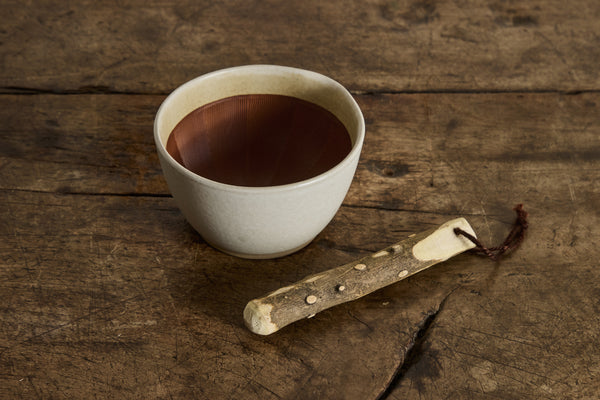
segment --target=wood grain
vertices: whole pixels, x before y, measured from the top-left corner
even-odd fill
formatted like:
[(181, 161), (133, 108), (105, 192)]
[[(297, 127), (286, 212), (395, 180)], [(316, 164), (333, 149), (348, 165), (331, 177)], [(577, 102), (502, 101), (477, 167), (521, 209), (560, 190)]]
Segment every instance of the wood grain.
[[(439, 0), (342, 2), (206, 2), (138, 1), (64, 3), (8, 0), (1, 4), (0, 23), (0, 398), (289, 399), (511, 398), (590, 399), (600, 392), (599, 280), (600, 204), (600, 3), (593, 1), (485, 1)], [(249, 63), (276, 63), (318, 70), (351, 89), (365, 114), (368, 131), (356, 177), (342, 208), (325, 230), (307, 248), (285, 258), (261, 261), (236, 259), (212, 249), (187, 225), (167, 191), (152, 143), (152, 119), (164, 96), (182, 82), (213, 69)], [(456, 217), (466, 217), (484, 244), (495, 244), (509, 232), (517, 202), (530, 213), (530, 229), (521, 248), (498, 264), (466, 253), (351, 303), (342, 304), (267, 337), (255, 336), (244, 328), (242, 310), (249, 300), (314, 274), (359, 258)]]
[[(3, 297), (1, 342), (2, 397), (52, 397), (59, 391), (65, 397), (114, 396), (224, 398), (310, 398), (322, 393), (350, 398), (375, 398), (382, 393), (436, 397), (441, 379), (430, 364), (442, 363), (446, 393), (466, 397), (481, 383), (493, 395), (493, 378), (506, 397), (548, 393), (556, 397), (597, 390), (597, 320), (595, 316), (598, 248), (598, 147), (597, 94), (490, 95), (412, 95), (360, 96), (371, 123), (357, 177), (343, 208), (326, 229), (306, 250), (282, 259), (267, 261), (238, 260), (211, 249), (192, 231), (166, 193), (151, 145), (152, 110), (162, 97), (126, 96), (2, 96), (7, 105), (16, 104), (9, 124), (19, 129), (19, 136), (2, 133), (2, 159), (1, 236)], [(266, 339), (257, 339), (243, 327), (242, 310), (248, 300), (310, 275), (350, 261), (456, 216), (466, 216), (486, 244), (502, 239), (514, 217), (511, 206), (522, 200), (531, 216), (529, 235), (520, 250), (499, 265), (467, 254), (350, 304), (328, 310)], [(528, 354), (518, 345), (522, 355), (509, 365), (505, 359), (506, 346), (522, 339), (525, 328), (528, 340), (542, 343)], [(55, 115), (53, 110), (70, 110), (69, 118), (59, 118), (63, 128), (44, 130), (44, 114)], [(581, 381), (551, 374), (557, 362), (573, 365), (568, 371), (586, 371)], [(65, 180), (74, 171), (86, 171), (86, 164), (98, 164), (96, 172)], [(117, 110), (128, 108), (145, 110), (132, 119)], [(397, 112), (409, 103), (415, 122)], [(473, 352), (473, 339), (493, 344)], [(446, 138), (445, 118), (457, 120)], [(385, 392), (397, 371), (403, 371), (398, 383)], [(515, 380), (525, 369), (530, 380)], [(475, 363), (477, 356), (491, 362), (481, 366)], [(478, 134), (487, 126), (494, 135)], [(526, 357), (541, 361), (522, 365)], [(409, 355), (417, 342), (416, 360)], [(75, 156), (80, 148), (87, 162)], [(436, 113), (416, 112), (435, 107)], [(13, 168), (15, 162), (28, 168)]]
[[(483, 290), (467, 285), (448, 298), (427, 335), (420, 344), (422, 351), (405, 372), (388, 398), (399, 399), (418, 397), (425, 399), (436, 399), (441, 397), (474, 398), (496, 397), (503, 398), (594, 398), (598, 394), (597, 371), (600, 354), (595, 326), (600, 323), (598, 304), (598, 288), (596, 284), (596, 263), (579, 262), (575, 264), (568, 263), (556, 268), (545, 268), (538, 265), (518, 266), (510, 272), (500, 271), (493, 283)], [(462, 371), (449, 375), (443, 371)], [(534, 285), (541, 288), (532, 291)]]
[(82, 1), (65, 4), (59, 1), (29, 2), (4, 0), (0, 17), (3, 67), (0, 71), (0, 86), (4, 91), (39, 90), (58, 92), (105, 92), (166, 93), (186, 81), (203, 73), (229, 66), (260, 63), (292, 65), (328, 74), (354, 91), (408, 91), (599, 90), (600, 76), (597, 66), (600, 61), (600, 3), (593, 1), (537, 0), (533, 1), (373, 0), (364, 2), (278, 1), (230, 1), (225, 3), (205, 1), (140, 1), (108, 2)]
[(0, 129), (0, 156), (2, 160), (0, 175), (2, 188), (61, 193), (98, 193), (167, 195), (168, 191), (161, 172), (154, 145), (152, 128), (154, 116), (163, 96), (43, 95), (26, 96), (14, 95), (0, 96), (0, 114), (5, 124)]
[[(595, 161), (599, 158), (600, 95), (593, 93), (570, 95), (550, 93), (504, 94), (460, 94), (364, 95), (356, 96), (368, 122), (363, 152), (356, 177), (346, 201), (346, 205), (359, 205), (379, 208), (454, 213), (480, 213), (482, 203), (496, 211), (529, 199), (526, 193), (534, 189), (532, 197), (545, 193), (552, 199), (569, 193), (569, 184), (576, 191), (583, 185), (572, 180), (572, 174), (580, 174), (593, 183)], [(67, 193), (168, 194), (155, 152), (152, 135), (154, 113), (162, 101), (163, 96), (89, 95), (66, 96), (52, 95), (31, 96), (5, 95), (0, 97), (0, 115), (6, 123), (0, 130), (0, 155), (1, 159), (0, 184), (2, 188)], [(517, 193), (505, 202), (502, 198), (507, 185)], [(472, 195), (465, 199), (462, 191), (470, 191)]]
[[(2, 397), (52, 397), (60, 390), (60, 397), (146, 397), (245, 398), (312, 397), (323, 393), (335, 396), (373, 398), (382, 390), (402, 357), (401, 351), (378, 351), (382, 343), (408, 345), (412, 326), (418, 325), (447, 289), (434, 283), (429, 295), (410, 298), (421, 290), (418, 285), (408, 290), (403, 300), (382, 293), (365, 300), (359, 308), (341, 306), (336, 313), (298, 324), (266, 340), (246, 331), (241, 314), (247, 300), (309, 271), (332, 266), (349, 255), (329, 247), (326, 235), (305, 251), (282, 259), (266, 261), (242, 260), (220, 253), (207, 246), (187, 225), (170, 199), (111, 196), (85, 196), (3, 191), (0, 219), (9, 222), (1, 227), (3, 261), (0, 278), (3, 296), (1, 341)], [(367, 375), (373, 377), (368, 384), (347, 385), (348, 378)], [(345, 219), (361, 219), (369, 216), (350, 209)], [(381, 310), (376, 319), (369, 309)], [(390, 329), (390, 321), (397, 320), (397, 327)], [(331, 318), (335, 318), (335, 328), (329, 327)], [(348, 351), (359, 346), (362, 351)]]

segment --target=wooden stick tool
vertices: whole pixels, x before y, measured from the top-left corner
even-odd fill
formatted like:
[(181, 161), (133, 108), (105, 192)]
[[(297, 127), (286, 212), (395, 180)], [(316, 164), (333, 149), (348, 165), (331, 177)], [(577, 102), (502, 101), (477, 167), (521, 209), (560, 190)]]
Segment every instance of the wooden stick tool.
[(459, 228), (475, 237), (474, 231), (464, 218), (458, 218), (447, 222), (435, 229), (412, 235), (406, 239), (371, 255), (327, 271), (311, 275), (296, 283), (279, 289), (261, 298), (252, 300), (246, 306), (243, 314), (246, 325), (252, 332), (262, 335), (269, 335), (289, 324), (304, 318), (310, 318), (319, 312), (339, 304), (355, 300), (381, 288), (392, 284), (465, 251), (474, 248), (475, 244), (463, 236), (455, 234), (454, 229)]

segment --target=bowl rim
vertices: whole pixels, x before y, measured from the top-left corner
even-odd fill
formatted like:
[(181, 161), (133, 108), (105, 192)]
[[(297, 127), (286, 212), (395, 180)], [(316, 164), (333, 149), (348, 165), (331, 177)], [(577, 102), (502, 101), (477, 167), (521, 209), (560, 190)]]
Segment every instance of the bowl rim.
[[(351, 93), (342, 84), (327, 76), (313, 71), (287, 66), (263, 64), (251, 64), (221, 69), (201, 75), (186, 82), (176, 88), (163, 100), (156, 113), (154, 121), (154, 140), (158, 152), (166, 162), (180, 173), (199, 183), (224, 191), (229, 191), (251, 193), (262, 193), (288, 191), (318, 183), (341, 171), (354, 161), (360, 155), (365, 135), (365, 123), (362, 111)], [(348, 99), (349, 104), (356, 112), (358, 119), (357, 136), (349, 153), (338, 163), (333, 167), (322, 173), (307, 179), (282, 185), (266, 186), (243, 186), (224, 183), (207, 178), (191, 171), (180, 164), (169, 154), (159, 135), (158, 123), (162, 114), (173, 98), (190, 86), (195, 84), (200, 80), (208, 79), (218, 75), (233, 73), (241, 71), (257, 71), (266, 69), (293, 74), (301, 74), (316, 79), (324, 80), (336, 87), (344, 93)]]

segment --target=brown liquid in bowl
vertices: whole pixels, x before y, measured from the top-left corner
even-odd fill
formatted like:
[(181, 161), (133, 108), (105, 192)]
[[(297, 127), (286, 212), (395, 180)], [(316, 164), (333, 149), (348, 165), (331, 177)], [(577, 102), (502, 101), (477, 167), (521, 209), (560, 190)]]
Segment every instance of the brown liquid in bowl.
[(275, 186), (301, 181), (318, 175), (332, 168), (347, 156), (352, 146), (348, 132), (342, 123), (329, 111), (312, 103), (289, 96), (265, 94), (253, 94), (229, 97), (203, 106), (193, 111), (181, 120), (171, 133), (167, 142), (167, 151), (182, 165), (194, 173), (218, 182), (242, 186)]

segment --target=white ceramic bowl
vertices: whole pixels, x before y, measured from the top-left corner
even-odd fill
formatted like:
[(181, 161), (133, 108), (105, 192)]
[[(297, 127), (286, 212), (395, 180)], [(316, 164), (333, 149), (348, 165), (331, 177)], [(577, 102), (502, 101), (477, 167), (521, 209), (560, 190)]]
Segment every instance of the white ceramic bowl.
[[(364, 119), (361, 111), (350, 93), (336, 81), (317, 73), (289, 67), (266, 65), (250, 65), (221, 70), (198, 77), (180, 86), (167, 97), (157, 112), (154, 125), (154, 136), (163, 173), (175, 201), (185, 217), (197, 232), (211, 245), (229, 254), (247, 258), (272, 258), (289, 254), (307, 245), (331, 220), (343, 202), (354, 175), (363, 143), (365, 132)], [(330, 111), (342, 122), (350, 134), (352, 145), (350, 153), (338, 164), (326, 172), (303, 181), (278, 186), (258, 187), (235, 186), (214, 181), (191, 172), (176, 161), (166, 150), (166, 143), (174, 127), (190, 112), (201, 106), (223, 98), (244, 94), (275, 94), (291, 96), (314, 103)]]

